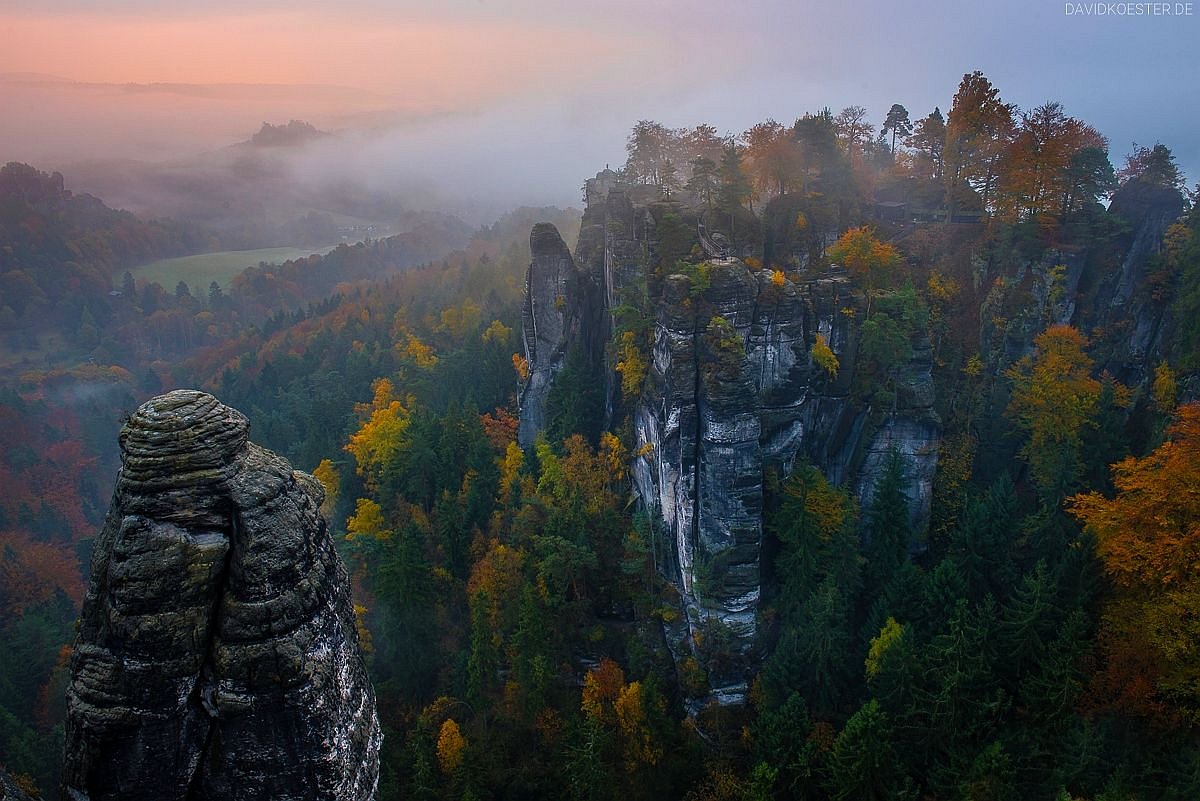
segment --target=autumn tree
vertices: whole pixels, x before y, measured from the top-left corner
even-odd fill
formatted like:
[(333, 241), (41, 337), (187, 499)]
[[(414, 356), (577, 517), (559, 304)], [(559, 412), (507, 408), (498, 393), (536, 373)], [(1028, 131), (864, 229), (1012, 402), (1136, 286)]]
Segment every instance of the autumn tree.
[(998, 91), (978, 70), (963, 77), (949, 113), (946, 125), (946, 141), (944, 155), (948, 197), (956, 208), (962, 207), (969, 197), (967, 193), (971, 190), (978, 194), (984, 211), (992, 211), (1001, 164), (1015, 131), (1014, 116), (1016, 106), (1001, 102)]
[[(1088, 186), (1096, 190), (1104, 179), (1104, 169), (1096, 155), (1106, 153), (1108, 141), (1094, 129), (1078, 120), (1067, 116), (1059, 103), (1047, 103), (1022, 116), (1003, 163), (1002, 173), (997, 183), (997, 208), (999, 214), (1009, 220), (1028, 219), (1048, 225), (1063, 218), (1080, 192)], [(1076, 157), (1087, 148), (1088, 154), (1077, 161)]]
[(741, 136), (745, 147), (745, 160), (750, 176), (754, 199), (763, 200), (787, 193), (798, 186), (802, 178), (803, 162), (800, 148), (791, 135), (791, 131), (771, 118), (752, 127)]
[(833, 122), (840, 146), (850, 159), (853, 164), (861, 159), (865, 147), (871, 140), (873, 128), (867, 121), (867, 110), (861, 106), (850, 106), (845, 108), (834, 118)]
[(440, 729), (436, 747), (439, 765), (446, 776), (453, 776), (458, 773), (462, 766), (467, 743), (457, 722), (452, 718), (448, 718), (443, 723)]
[(1013, 382), (1013, 390), (1007, 413), (1027, 436), (1026, 443), (1019, 453), (1029, 465), (1032, 477), (1042, 494), (1055, 505), (1076, 486), (1081, 469), (1080, 452), (1084, 428), (1094, 414), (1101, 391), (1101, 382), (1091, 376), (1093, 362), (1086, 352), (1088, 339), (1074, 327), (1055, 324), (1034, 338), (1035, 352), (1017, 362), (1006, 374)]
[(337, 506), (341, 484), (339, 475), (331, 460), (323, 459), (313, 471), (312, 475), (321, 483), (325, 491), (325, 499), (321, 507), (322, 514), (329, 518)]
[(397, 398), (392, 383), (386, 379), (379, 379), (373, 386), (374, 396), (371, 404), (360, 406), (359, 410), (367, 415), (366, 420), (344, 448), (355, 457), (359, 474), (364, 476), (369, 487), (378, 487), (385, 475), (394, 465), (409, 441), (406, 435), (410, 422), (410, 415)]
[(943, 153), (946, 137), (945, 119), (937, 106), (931, 113), (917, 122), (913, 131), (905, 143), (916, 152), (916, 162), (918, 173), (921, 177), (938, 178), (942, 177)]
[(1096, 537), (1096, 548), (1116, 592), (1105, 608), (1100, 641), (1106, 659), (1100, 685), (1109, 688), (1114, 703), (1136, 713), (1169, 719), (1177, 715), (1193, 723), (1200, 722), (1200, 624), (1194, 611), (1200, 608), (1200, 500), (1195, 489), (1200, 485), (1200, 403), (1180, 406), (1166, 442), (1144, 458), (1130, 457), (1112, 466), (1116, 495), (1111, 499), (1094, 492), (1071, 497), (1069, 509)]
[(830, 261), (846, 267), (854, 277), (863, 283), (870, 292), (894, 282), (893, 274), (902, 263), (902, 259), (898, 250), (893, 246), (877, 239), (869, 226), (863, 226), (847, 230), (828, 251)]

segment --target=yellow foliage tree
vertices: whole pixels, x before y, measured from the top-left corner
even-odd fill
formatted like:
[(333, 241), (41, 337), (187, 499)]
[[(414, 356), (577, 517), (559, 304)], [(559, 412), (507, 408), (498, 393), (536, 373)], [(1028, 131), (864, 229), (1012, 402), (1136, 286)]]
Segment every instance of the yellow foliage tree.
[(904, 628), (893, 618), (889, 616), (877, 636), (871, 640), (868, 655), (865, 661), (865, 671), (868, 679), (874, 679), (880, 672), (883, 665), (883, 660), (888, 650), (903, 638)]
[(347, 521), (347, 540), (352, 540), (359, 537), (370, 537), (376, 539), (385, 540), (391, 537), (392, 531), (385, 527), (385, 522), (380, 505), (372, 500), (365, 498), (359, 498), (356, 502), (356, 511)]
[(487, 595), (489, 618), (493, 631), (500, 631), (508, 617), (515, 623), (523, 578), (522, 571), (526, 554), (521, 550), (501, 543), (495, 538), (488, 543), (487, 552), (473, 565), (467, 584), (468, 597), (481, 592)]
[(840, 367), (839, 361), (823, 335), (818, 333), (811, 349), (811, 356), (814, 362), (825, 371), (830, 378), (836, 378)]
[(1165, 361), (1159, 364), (1155, 370), (1153, 384), (1153, 395), (1156, 407), (1160, 413), (1169, 414), (1175, 409), (1178, 388), (1175, 373)]
[[(403, 349), (401, 351), (403, 355), (413, 360), (419, 369), (429, 369), (437, 365), (438, 359), (432, 347), (422, 342), (418, 337), (411, 333), (407, 333)], [(401, 347), (398, 342), (397, 349)]]
[(462, 734), (459, 726), (453, 718), (448, 718), (443, 723), (440, 729), (436, 747), (437, 756), (440, 768), (445, 775), (452, 776), (461, 768), (467, 743), (466, 739)]
[(600, 437), (599, 456), (607, 468), (610, 482), (622, 482), (626, 475), (626, 467), (628, 460), (628, 453), (618, 437), (610, 432), (603, 432)]
[(662, 748), (656, 745), (656, 740), (648, 724), (645, 697), (641, 683), (636, 681), (622, 687), (613, 703), (613, 708), (624, 749), (626, 762), (632, 767), (653, 766), (659, 762), (663, 754)]
[(621, 383), (622, 395), (625, 399), (635, 399), (640, 396), (648, 370), (649, 362), (643, 350), (638, 343), (636, 334), (632, 331), (627, 331), (622, 334), (618, 344), (616, 371), (621, 374)]
[(369, 418), (350, 439), (345, 449), (355, 456), (358, 474), (366, 476), (368, 487), (377, 488), (380, 477), (395, 461), (398, 456), (408, 445), (406, 434), (410, 420), (409, 413), (398, 400), (391, 399), (391, 384), (385, 379), (376, 383), (375, 399)]
[(507, 343), (511, 334), (512, 329), (498, 320), (493, 320), (482, 334), (481, 338), (484, 343), (489, 343), (493, 342), (501, 344)]
[(1005, 373), (1013, 382), (1013, 391), (1007, 412), (1029, 436), (1021, 454), (1030, 466), (1032, 477), (1045, 494), (1062, 498), (1080, 471), (1079, 456), (1082, 429), (1095, 413), (1102, 387), (1101, 382), (1091, 376), (1093, 362), (1084, 351), (1089, 341), (1076, 329), (1066, 325), (1054, 325), (1035, 338), (1036, 353), (1020, 360)]
[(340, 478), (330, 459), (323, 459), (313, 471), (313, 475), (322, 485), (325, 490), (325, 499), (321, 507), (321, 511), (324, 516), (329, 517), (336, 506), (340, 490)]
[(830, 260), (847, 268), (852, 275), (862, 280), (868, 290), (878, 289), (888, 283), (895, 283), (889, 280), (902, 262), (899, 251), (892, 245), (879, 241), (867, 226), (850, 229), (838, 239), (828, 252)]
[(367, 607), (359, 604), (354, 604), (353, 609), (355, 620), (355, 626), (358, 637), (359, 645), (363, 653), (370, 654), (374, 652), (373, 639), (371, 632), (366, 622), (366, 618), (368, 611)]
[(518, 353), (512, 353), (512, 363), (520, 381), (523, 382), (528, 380), (530, 376), (530, 364), (524, 356)]
[(500, 460), (500, 472), (499, 493), (501, 498), (507, 498), (510, 494), (514, 484), (524, 463), (524, 452), (515, 441), (510, 441), (506, 447), (505, 455)]
[(581, 699), (581, 709), (588, 719), (596, 723), (609, 723), (614, 720), (615, 714), (613, 706), (619, 697), (625, 685), (623, 671), (617, 663), (605, 656), (596, 667), (591, 669), (585, 676)]
[(459, 305), (450, 307), (442, 311), (437, 329), (448, 333), (456, 340), (462, 340), (466, 334), (475, 330), (479, 323), (481, 315), (481, 307), (471, 299), (467, 298)]

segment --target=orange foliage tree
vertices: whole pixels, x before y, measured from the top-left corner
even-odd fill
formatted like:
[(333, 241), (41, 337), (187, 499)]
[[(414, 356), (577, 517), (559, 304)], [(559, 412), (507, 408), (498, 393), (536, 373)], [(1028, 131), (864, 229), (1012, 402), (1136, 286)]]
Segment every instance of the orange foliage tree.
[(1106, 662), (1097, 683), (1114, 704), (1134, 713), (1200, 722), (1200, 565), (1200, 403), (1180, 406), (1165, 443), (1144, 458), (1130, 457), (1112, 466), (1116, 496), (1109, 500), (1095, 491), (1069, 498), (1069, 509), (1095, 535), (1098, 553), (1116, 590), (1104, 613), (1100, 642)]
[(868, 290), (874, 290), (895, 282), (889, 281), (890, 275), (903, 262), (899, 252), (893, 245), (879, 241), (867, 225), (856, 228), (852, 228), (842, 235), (830, 249), (828, 254), (831, 261), (845, 266), (851, 274), (863, 282)]

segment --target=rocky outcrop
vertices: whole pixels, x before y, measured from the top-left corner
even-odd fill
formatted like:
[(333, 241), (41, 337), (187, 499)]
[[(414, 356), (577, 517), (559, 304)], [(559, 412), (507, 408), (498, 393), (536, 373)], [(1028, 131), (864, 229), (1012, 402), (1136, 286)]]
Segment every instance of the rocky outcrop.
[(372, 799), (376, 792), (381, 735), (373, 694), (359, 651), (347, 577), (319, 508), (325, 492), (312, 476), (293, 470), (285, 460), (248, 441), (246, 418), (201, 391), (180, 390), (150, 400), (133, 414), (119, 434), (123, 460), (111, 506), (97, 545), (71, 670), (63, 777), (69, 799)]
[[(938, 423), (933, 411), (927, 345), (919, 368), (902, 383), (913, 384), (907, 407), (888, 418), (872, 442), (862, 471), (855, 468), (869, 411), (858, 408), (849, 395), (858, 336), (854, 322), (865, 302), (843, 274), (833, 273), (808, 282), (774, 279), (770, 271), (753, 272), (736, 258), (705, 265), (708, 286), (698, 291), (689, 278), (678, 274), (666, 280), (655, 337), (648, 388), (634, 414), (640, 454), (633, 467), (636, 491), (674, 547), (661, 568), (680, 591), (688, 627), (678, 636), (691, 638), (715, 622), (728, 629), (737, 652), (720, 660), (721, 670), (708, 675), (714, 698), (726, 702), (742, 700), (756, 662), (757, 613), (761, 590), (763, 475), (771, 467), (786, 475), (800, 457), (820, 467), (836, 482), (859, 477), (858, 487), (870, 492), (883, 466), (871, 460), (877, 442), (886, 454), (889, 437), (904, 454), (919, 453), (921, 458), (905, 460), (916, 521), (927, 520), (937, 448)], [(812, 350), (820, 334), (847, 368), (832, 376), (813, 361)]]
[(534, 225), (530, 238), (532, 260), (527, 272), (522, 322), (523, 343), (529, 371), (520, 395), (521, 416), (518, 438), (523, 446), (528, 446), (546, 425), (546, 402), (554, 377), (564, 366), (570, 348), (578, 339), (580, 328), (579, 312), (582, 298), (587, 295), (582, 286), (583, 280), (568, 249), (556, 227), (548, 223)]
[(29, 795), (19, 787), (13, 779), (5, 771), (0, 770), (0, 801), (32, 801)]
[[(887, 414), (866, 449), (860, 469), (856, 495), (861, 509), (868, 509), (873, 501), (875, 485), (885, 468), (885, 461), (890, 451), (895, 450), (900, 454), (904, 472), (903, 485), (915, 531), (924, 531), (928, 526), (933, 496), (933, 480), (937, 467), (938, 450), (941, 442), (941, 422), (933, 408), (934, 400), (932, 373), (933, 362), (931, 346), (926, 336), (921, 335), (907, 364), (896, 377), (896, 404), (891, 413)], [(923, 543), (911, 543), (914, 550), (921, 550)]]
[[(801, 457), (867, 502), (883, 470), (883, 458), (893, 446), (905, 457), (906, 487), (915, 524), (922, 528), (928, 519), (941, 428), (933, 407), (930, 347), (924, 339), (914, 342), (913, 357), (896, 378), (896, 401), (887, 413), (867, 409), (852, 396), (860, 320), (866, 315), (865, 298), (839, 269), (810, 277), (752, 270), (740, 260), (719, 254), (685, 274), (663, 276), (654, 302), (655, 319), (647, 387), (632, 411), (639, 456), (633, 464), (634, 488), (668, 546), (659, 568), (679, 590), (684, 616), (667, 633), (678, 656), (689, 654), (709, 626), (724, 626), (733, 651), (710, 663), (708, 679), (718, 701), (742, 701), (758, 660), (757, 620), (762, 589), (763, 483), (767, 468), (786, 474)], [(608, 313), (627, 291), (644, 292), (650, 276), (643, 274), (658, 245), (654, 212), (667, 213), (666, 203), (639, 204), (612, 173), (602, 173), (586, 183), (588, 204), (570, 273), (575, 283), (552, 279), (565, 271), (569, 257), (557, 236), (535, 227), (526, 301), (526, 354), (533, 370), (521, 397), (521, 442), (528, 443), (545, 424), (543, 401), (557, 369), (548, 354), (583, 347), (615, 396), (612, 374), (602, 363), (603, 346), (613, 327)], [(812, 351), (819, 334), (829, 345), (843, 367), (832, 375), (813, 361)], [(546, 320), (544, 311), (561, 290), (564, 318)], [(554, 333), (550, 338), (533, 336), (533, 328)], [(554, 242), (554, 248), (536, 247), (538, 241)]]

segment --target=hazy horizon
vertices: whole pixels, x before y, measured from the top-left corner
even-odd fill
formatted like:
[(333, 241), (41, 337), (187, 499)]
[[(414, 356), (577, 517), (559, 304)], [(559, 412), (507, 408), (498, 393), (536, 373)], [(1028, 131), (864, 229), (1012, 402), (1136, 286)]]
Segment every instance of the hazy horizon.
[(466, 0), (431, 7), (353, 0), (334, 9), (311, 2), (195, 2), (185, 7), (140, 1), (51, 0), (33, 11), (0, 1), (0, 106), (13, 111), (0, 116), (0, 161), (25, 161), (43, 169), (69, 169), (83, 160), (173, 161), (244, 141), (263, 123), (301, 119), (344, 134), (334, 146), (323, 146), (298, 169), (309, 175), (337, 174), (391, 191), (432, 188), (473, 217), (518, 204), (578, 204), (581, 180), (605, 165), (623, 163), (625, 136), (636, 119), (650, 118), (674, 127), (707, 122), (733, 135), (768, 117), (787, 123), (808, 111), (862, 104), (877, 127), (891, 103), (903, 103), (915, 120), (938, 106), (946, 112), (962, 74), (980, 69), (1006, 100), (1026, 110), (1052, 99), (1106, 135), (1117, 166), (1134, 144), (1166, 143), (1194, 182), (1200, 162), (1190, 114), (1200, 100), (1194, 50), (1200, 18), (1185, 17), (1102, 17), (1068, 14), (1060, 2), (960, 3), (920, 7), (872, 2), (814, 10), (772, 0), (739, 7), (703, 2), (553, 4), (542, 0), (498, 4)]

